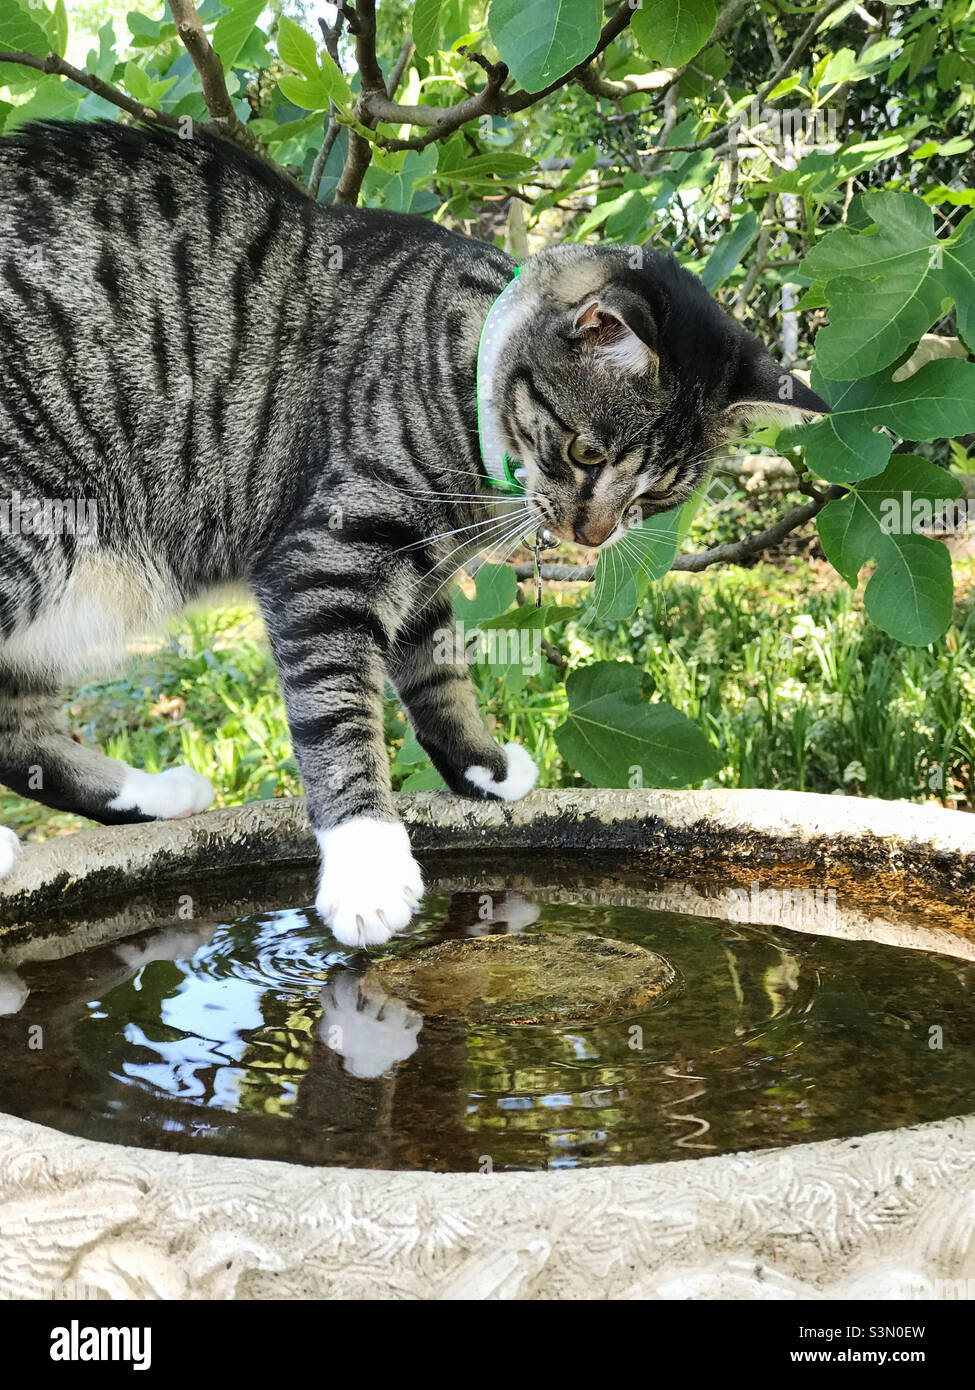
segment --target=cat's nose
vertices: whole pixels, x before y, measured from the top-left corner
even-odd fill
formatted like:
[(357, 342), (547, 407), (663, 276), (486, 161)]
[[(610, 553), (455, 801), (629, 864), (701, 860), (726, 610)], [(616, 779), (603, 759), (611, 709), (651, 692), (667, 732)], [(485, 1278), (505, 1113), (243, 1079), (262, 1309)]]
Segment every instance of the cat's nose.
[(601, 545), (612, 533), (615, 525), (605, 526), (600, 526), (592, 522), (587, 522), (574, 525), (573, 531), (574, 539), (579, 543), (591, 547)]

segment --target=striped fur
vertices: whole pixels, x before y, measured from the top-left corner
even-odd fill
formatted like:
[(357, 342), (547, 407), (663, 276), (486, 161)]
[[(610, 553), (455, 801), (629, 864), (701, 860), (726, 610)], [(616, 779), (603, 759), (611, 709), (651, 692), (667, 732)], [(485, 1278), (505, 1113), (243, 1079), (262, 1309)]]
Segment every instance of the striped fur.
[[(515, 794), (534, 779), (484, 729), (466, 667), (436, 663), (433, 636), (452, 621), (446, 581), (488, 539), (514, 541), (542, 519), (563, 534), (610, 532), (626, 506), (679, 463), (670, 502), (693, 489), (761, 350), (670, 260), (655, 256), (634, 273), (618, 249), (569, 248), (534, 258), (521, 278), (534, 310), (505, 353), (505, 439), (528, 468), (529, 502), (499, 501), (481, 481), (473, 392), (477, 343), (486, 314), (514, 269), (505, 253), (414, 217), (315, 205), (270, 169), (219, 142), (109, 124), (37, 125), (0, 142), (0, 781), (29, 797), (106, 822), (190, 814), (208, 801), (209, 788), (184, 776), (157, 782), (70, 740), (57, 719), (63, 683), (79, 669), (123, 653), (128, 638), (223, 582), (248, 581), (260, 601), (278, 667), (312, 820), (326, 853), (322, 906), (345, 939), (369, 944), (405, 923), (419, 883), (408, 849), (388, 851), (397, 887), (371, 888), (367, 862), (386, 832), (364, 831), (359, 888), (329, 892), (328, 835), (346, 825), (384, 827), (394, 820), (382, 727), (382, 689), (387, 674), (403, 697), (421, 741), (453, 790), (476, 797)], [(87, 534), (13, 523), (32, 498), (98, 515)], [(576, 467), (566, 450), (579, 437), (605, 457), (598, 469)]]

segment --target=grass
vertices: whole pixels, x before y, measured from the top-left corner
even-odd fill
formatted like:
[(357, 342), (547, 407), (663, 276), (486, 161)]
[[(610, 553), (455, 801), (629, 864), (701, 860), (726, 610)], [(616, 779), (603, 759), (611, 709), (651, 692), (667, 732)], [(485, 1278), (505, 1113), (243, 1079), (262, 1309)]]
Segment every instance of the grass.
[[(955, 622), (940, 643), (924, 648), (902, 647), (868, 620), (855, 594), (843, 584), (823, 584), (818, 569), (799, 559), (782, 568), (714, 571), (705, 580), (675, 575), (654, 589), (641, 615), (615, 638), (626, 642), (633, 659), (649, 672), (658, 693), (703, 726), (726, 760), (716, 784), (862, 794), (893, 799), (937, 799), (951, 805), (975, 807), (975, 603), (965, 599), (956, 606)], [(595, 655), (610, 657), (615, 643), (601, 634)]]
[[(647, 671), (655, 693), (700, 723), (722, 755), (724, 767), (711, 785), (799, 789), (940, 802), (971, 810), (975, 804), (975, 600), (962, 596), (947, 637), (930, 648), (901, 648), (865, 618), (859, 599), (825, 567), (791, 559), (782, 565), (669, 575), (629, 623), (607, 626), (572, 622), (556, 637), (573, 661), (632, 659)], [(302, 793), (276, 675), (261, 625), (251, 607), (218, 607), (183, 618), (158, 647), (134, 657), (118, 677), (89, 683), (72, 694), (65, 708), (73, 736), (152, 772), (183, 761), (212, 779), (220, 805)], [(488, 722), (502, 741), (518, 737), (540, 762), (545, 787), (579, 785), (577, 776), (560, 760), (552, 734), (567, 712), (564, 688), (557, 668), (546, 664), (539, 675), (514, 684), (475, 666)], [(72, 831), (85, 821), (0, 792), (0, 821), (35, 839)], [(393, 698), (384, 709), (396, 787), (430, 785), (430, 775)], [(972, 562), (956, 565), (964, 589)]]

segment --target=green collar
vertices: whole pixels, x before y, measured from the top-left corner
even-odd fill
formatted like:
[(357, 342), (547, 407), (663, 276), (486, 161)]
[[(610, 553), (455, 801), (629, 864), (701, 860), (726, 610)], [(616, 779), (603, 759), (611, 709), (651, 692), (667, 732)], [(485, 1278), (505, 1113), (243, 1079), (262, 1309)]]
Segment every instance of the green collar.
[(506, 338), (523, 311), (512, 299), (521, 267), (515, 269), (513, 278), (493, 303), (484, 322), (479, 341), (477, 360), (477, 416), (478, 438), (485, 479), (494, 488), (514, 494), (523, 494), (524, 487), (517, 475), (522, 468), (505, 453), (498, 425), (494, 394), (494, 382), (497, 359)]

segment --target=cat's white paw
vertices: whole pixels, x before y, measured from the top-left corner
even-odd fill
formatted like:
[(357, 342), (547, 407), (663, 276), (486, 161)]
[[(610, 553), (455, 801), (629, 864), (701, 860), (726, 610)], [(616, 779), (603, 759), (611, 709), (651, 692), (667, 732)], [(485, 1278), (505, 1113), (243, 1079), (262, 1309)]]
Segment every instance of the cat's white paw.
[(538, 767), (522, 745), (511, 743), (502, 748), (507, 760), (507, 775), (502, 781), (496, 781), (489, 769), (478, 765), (473, 765), (466, 770), (465, 777), (480, 789), (507, 802), (518, 800), (534, 788), (539, 774)]
[(374, 986), (367, 986), (363, 978), (347, 970), (343, 970), (321, 991), (322, 1018), (318, 1028), (319, 1037), (328, 1048), (343, 1057), (346, 1071), (352, 1076), (372, 1079), (382, 1075), (416, 1051), (422, 1016)]
[(109, 803), (107, 809), (120, 812), (135, 811), (145, 816), (160, 819), (179, 819), (203, 812), (214, 800), (214, 790), (209, 780), (188, 767), (179, 766), (154, 775), (135, 769), (128, 769), (122, 788), (117, 797)]
[(10, 873), (20, 853), (20, 841), (14, 832), (7, 827), (0, 826), (0, 879)]
[(413, 857), (406, 828), (400, 822), (387, 822), (368, 817), (357, 817), (316, 835), (323, 855), (323, 870), (315, 906), (341, 944), (357, 947), (382, 944), (408, 924), (423, 895), (421, 871)]

